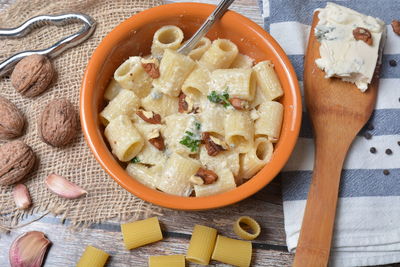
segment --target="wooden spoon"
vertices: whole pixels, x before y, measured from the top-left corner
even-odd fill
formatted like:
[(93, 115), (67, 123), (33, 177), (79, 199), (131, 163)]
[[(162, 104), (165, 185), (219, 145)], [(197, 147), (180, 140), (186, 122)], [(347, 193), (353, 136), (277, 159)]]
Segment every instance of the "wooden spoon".
[(367, 91), (363, 93), (353, 84), (345, 82), (337, 78), (325, 79), (325, 73), (316, 66), (315, 59), (320, 57), (319, 49), (320, 45), (314, 35), (314, 29), (318, 22), (318, 12), (315, 12), (305, 59), (304, 83), (306, 104), (314, 128), (315, 150), (314, 170), (301, 230), (293, 266), (298, 267), (312, 267), (327, 266), (328, 262), (331, 244), (342, 166), (348, 150), (354, 138), (369, 118), (375, 105), (379, 79), (376, 74)]

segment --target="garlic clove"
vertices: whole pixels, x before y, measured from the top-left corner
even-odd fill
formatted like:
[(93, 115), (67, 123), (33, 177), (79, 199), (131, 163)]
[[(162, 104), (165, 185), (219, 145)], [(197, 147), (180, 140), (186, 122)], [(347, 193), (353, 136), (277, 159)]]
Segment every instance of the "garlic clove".
[(32, 231), (24, 234), (18, 237), (12, 244), (9, 251), (9, 258), (11, 267), (38, 267), (42, 266), (42, 263), (48, 247), (52, 243), (45, 237), (44, 233), (37, 231)]
[(15, 186), (13, 190), (13, 195), (14, 201), (18, 209), (24, 210), (30, 207), (31, 203), (31, 198), (27, 187), (23, 184), (19, 184)]
[(87, 191), (86, 191), (75, 184), (69, 181), (65, 178), (62, 176), (52, 173), (54, 174), (50, 174), (45, 180), (45, 183), (50, 190), (54, 193), (64, 198), (71, 199), (79, 198), (80, 197), (87, 194)]

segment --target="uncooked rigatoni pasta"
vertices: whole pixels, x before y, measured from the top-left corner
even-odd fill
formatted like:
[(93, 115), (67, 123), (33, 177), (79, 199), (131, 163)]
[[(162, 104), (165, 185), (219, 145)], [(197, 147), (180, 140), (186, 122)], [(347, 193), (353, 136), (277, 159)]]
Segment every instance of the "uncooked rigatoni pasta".
[(185, 267), (185, 256), (183, 255), (168, 255), (164, 256), (150, 256), (149, 259), (148, 263), (148, 267)]
[[(233, 229), (236, 234), (241, 238), (245, 239), (246, 240), (253, 240), (258, 237), (261, 231), (261, 228), (259, 224), (252, 218), (248, 216), (243, 216), (239, 218), (238, 218), (235, 223)], [(251, 229), (251, 233), (246, 228), (242, 226), (245, 225)]]
[(152, 243), (159, 241), (163, 238), (159, 222), (157, 217), (153, 217), (143, 220), (141, 220), (129, 223), (121, 224), (121, 230), (123, 237), (123, 239), (125, 246), (128, 250), (132, 249)]
[(272, 62), (267, 60), (257, 62), (247, 55), (240, 53), (238, 46), (230, 40), (224, 39), (211, 40), (205, 37), (201, 41), (188, 55), (178, 53), (177, 49), (185, 42), (182, 30), (173, 24), (162, 27), (155, 32), (150, 55), (130, 57), (119, 66), (105, 91), (104, 98), (109, 102), (100, 113), (100, 118), (105, 128), (104, 134), (116, 158), (121, 161), (128, 174), (141, 183), (153, 189), (180, 196), (207, 196), (232, 190), (258, 173), (273, 157), (275, 143), (279, 141), (284, 112), (282, 104), (278, 102), (283, 94), (282, 88)]
[(92, 246), (87, 246), (79, 261), (76, 266), (77, 267), (86, 267), (90, 266), (91, 267), (103, 267), (106, 263), (109, 257), (109, 254), (100, 249), (97, 248)]
[(246, 267), (250, 266), (252, 254), (252, 243), (248, 241), (238, 240), (230, 238), (220, 235), (218, 235), (214, 250), (212, 255), (212, 259), (225, 263), (240, 267)]
[(213, 228), (201, 225), (195, 225), (192, 234), (190, 241), (188, 250), (185, 258), (189, 261), (197, 264), (208, 265), (210, 261), (212, 252), (213, 252), (217, 235), (217, 230)]

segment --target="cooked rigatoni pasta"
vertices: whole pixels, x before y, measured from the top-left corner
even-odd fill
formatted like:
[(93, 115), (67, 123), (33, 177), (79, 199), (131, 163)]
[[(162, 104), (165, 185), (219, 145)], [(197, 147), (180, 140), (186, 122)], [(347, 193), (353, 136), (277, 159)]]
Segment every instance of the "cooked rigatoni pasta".
[(226, 110), (222, 106), (211, 103), (206, 99), (204, 102), (206, 103), (202, 105), (202, 111), (199, 116), (201, 121), (202, 131), (204, 132), (208, 132), (216, 135), (225, 136), (224, 123), (226, 116)]
[(201, 165), (199, 161), (191, 158), (180, 155), (174, 152), (168, 159), (165, 166), (161, 181), (158, 183), (157, 188), (167, 193), (175, 195), (184, 196), (189, 196), (192, 191), (192, 185), (190, 181), (191, 177), (196, 174)]
[(149, 259), (148, 263), (148, 267), (185, 267), (185, 256), (183, 255), (169, 255), (165, 256), (150, 256)]
[(158, 218), (156, 217), (152, 217), (144, 220), (135, 221), (130, 223), (121, 224), (121, 230), (125, 247), (129, 250), (152, 243), (162, 240), (163, 238)]
[(141, 183), (151, 188), (156, 188), (156, 187), (159, 182), (160, 177), (162, 169), (160, 165), (156, 165), (151, 167), (149, 167), (141, 163), (140, 159), (139, 158), (137, 163), (129, 163), (126, 169), (129, 175), (133, 177)]
[(208, 50), (211, 45), (211, 40), (206, 37), (202, 37), (200, 41), (196, 45), (192, 51), (188, 54), (193, 60), (199, 60), (205, 52), (206, 51)]
[(219, 168), (216, 169), (210, 168), (218, 177), (218, 179), (214, 182), (210, 184), (204, 184), (200, 185), (194, 184), (194, 190), (196, 194), (196, 196), (207, 196), (225, 192), (233, 189), (236, 188), (236, 185), (234, 177), (232, 173), (229, 169)]
[(249, 68), (247, 69), (220, 69), (214, 70), (211, 74), (211, 78), (209, 91), (214, 91), (218, 93), (226, 92), (233, 98), (238, 98), (243, 100), (252, 101), (254, 98), (256, 87), (256, 81), (254, 78), (253, 71)]
[(239, 53), (231, 65), (230, 68), (243, 68), (245, 69), (253, 67), (254, 61), (253, 59), (246, 55), (241, 54)]
[(108, 254), (102, 250), (92, 246), (87, 246), (84, 252), (76, 266), (77, 267), (89, 267), (87, 266), (94, 267), (103, 267), (106, 263), (109, 257), (109, 254)]
[(169, 25), (159, 29), (153, 36), (152, 55), (130, 57), (114, 72), (114, 77), (106, 89), (104, 96), (109, 102), (99, 116), (105, 127), (105, 134), (114, 155), (122, 162), (127, 162), (124, 167), (130, 176), (148, 187), (178, 196), (206, 196), (222, 193), (233, 189), (249, 179), (268, 163), (272, 156), (274, 148), (274, 143), (278, 142), (284, 113), (282, 104), (272, 100), (281, 97), (283, 93), (272, 63), (268, 60), (260, 62), (254, 66), (255, 61), (247, 55), (241, 54), (235, 44), (225, 38), (212, 41), (205, 37), (188, 56), (180, 54), (176, 51), (183, 43), (183, 33), (177, 26)]
[(246, 267), (250, 266), (251, 259), (252, 255), (252, 243), (248, 241), (245, 241), (233, 239), (220, 235), (218, 235), (214, 250), (212, 255), (212, 259), (225, 263), (240, 267)]
[(172, 50), (168, 49), (164, 53), (163, 57), (160, 63), (160, 69), (159, 67), (160, 75), (161, 76), (153, 81), (153, 86), (158, 89), (165, 94), (174, 97), (178, 96), (180, 92), (182, 86), (185, 80), (194, 68), (196, 64), (190, 57), (180, 54)]
[[(234, 232), (240, 237), (246, 240), (253, 240), (258, 237), (261, 231), (261, 228), (259, 224), (252, 218), (248, 216), (243, 216), (236, 220), (236, 221), (233, 228)], [(245, 225), (250, 228), (252, 232), (251, 233), (241, 225)]]
[(140, 97), (146, 97), (150, 91), (151, 87), (152, 79), (142, 66), (142, 58), (137, 56), (133, 56), (135, 57), (131, 57), (118, 67), (114, 74), (114, 78), (122, 88), (130, 90)]
[(208, 265), (210, 261), (212, 253), (213, 252), (217, 235), (217, 231), (216, 229), (201, 225), (195, 225), (192, 234), (190, 241), (188, 250), (186, 255), (186, 259), (191, 262), (198, 264), (204, 265)]
[(233, 150), (229, 150), (221, 152), (215, 156), (212, 156), (208, 155), (206, 148), (202, 147), (200, 150), (200, 161), (209, 168), (216, 169), (221, 168), (225, 168), (229, 169), (232, 173), (236, 178), (239, 174), (240, 166), (239, 158), (239, 154), (237, 151)]
[(278, 77), (274, 69), (272, 62), (267, 60), (268, 61), (263, 61), (259, 63), (253, 67), (257, 81), (259, 85), (261, 90), (263, 90), (264, 94), (267, 96), (268, 100), (275, 100), (283, 95), (283, 91)]
[(179, 27), (172, 25), (168, 25), (162, 27), (156, 31), (153, 37), (153, 40), (151, 48), (151, 52), (153, 56), (158, 57), (162, 56), (165, 50), (168, 49), (175, 50), (179, 48), (183, 40), (184, 36), (182, 31)]
[(208, 94), (209, 87), (208, 84), (210, 80), (210, 73), (208, 69), (201, 65), (198, 64), (188, 77), (183, 84), (182, 88), (182, 92), (187, 95), (199, 96)]
[(271, 142), (276, 143), (279, 138), (282, 124), (283, 116), (283, 106), (281, 103), (274, 101), (266, 101), (260, 105), (258, 109), (259, 117), (255, 122), (255, 134), (258, 138), (258, 136), (266, 136)]
[(129, 117), (133, 117), (135, 110), (140, 106), (140, 100), (133, 92), (128, 90), (122, 89), (114, 99), (109, 102), (109, 103), (103, 110), (100, 114), (100, 117), (104, 125), (107, 126), (109, 122), (120, 115), (126, 115)]
[(270, 161), (272, 156), (273, 150), (273, 146), (271, 142), (266, 138), (259, 137), (261, 138), (256, 138), (254, 144), (248, 152), (240, 155), (240, 176), (243, 178), (248, 179), (255, 175), (258, 171)]
[(112, 149), (113, 154), (117, 156), (120, 161), (125, 162), (129, 161), (135, 157), (139, 153), (143, 146), (144, 142), (142, 137), (128, 116), (124, 115), (120, 115), (114, 119), (110, 121), (110, 122), (105, 129), (104, 133)]
[(178, 109), (178, 100), (176, 97), (172, 97), (164, 94), (155, 89), (153, 89), (153, 91), (146, 97), (141, 99), (141, 105), (144, 109), (148, 111), (152, 111), (162, 116), (163, 117), (176, 113)]
[(234, 43), (229, 40), (225, 39), (218, 39), (213, 41), (209, 49), (205, 51), (205, 52), (200, 59), (199, 63), (203, 65), (212, 71), (212, 70), (229, 68), (232, 63), (235, 59), (239, 52), (237, 47)]
[(225, 139), (228, 144), (233, 147), (239, 149), (241, 153), (247, 151), (253, 146), (254, 131), (254, 127), (252, 119), (251, 119), (249, 111), (232, 110), (228, 113), (224, 122), (225, 128)]
[(104, 98), (109, 101), (110, 101), (116, 97), (121, 90), (122, 88), (114, 78), (112, 78), (106, 89), (104, 94)]

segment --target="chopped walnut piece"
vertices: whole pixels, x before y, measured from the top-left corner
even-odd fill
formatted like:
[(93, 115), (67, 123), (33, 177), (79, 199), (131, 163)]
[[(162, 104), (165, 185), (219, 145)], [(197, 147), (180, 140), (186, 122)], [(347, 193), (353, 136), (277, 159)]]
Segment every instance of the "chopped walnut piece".
[(219, 139), (212, 136), (207, 132), (203, 132), (202, 135), (202, 141), (204, 142), (205, 146), (206, 149), (209, 156), (215, 156), (222, 151), (225, 151), (226, 149), (226, 145), (220, 140)]
[(135, 113), (140, 117), (140, 118), (147, 122), (151, 124), (161, 124), (161, 117), (159, 114), (152, 112), (154, 111), (147, 112), (149, 111), (140, 110)]
[(158, 137), (152, 138), (148, 140), (152, 145), (158, 149), (158, 150), (163, 151), (165, 148), (164, 140), (161, 134), (159, 133)]
[(160, 77), (159, 66), (158, 60), (156, 59), (142, 59), (141, 62), (141, 64), (144, 70), (148, 73), (151, 78), (155, 79)]
[(184, 112), (188, 111), (189, 107), (188, 103), (186, 101), (186, 95), (182, 92), (181, 91), (178, 97), (179, 101), (178, 99), (178, 112), (181, 113), (186, 113)]
[(249, 108), (249, 104), (248, 101), (238, 98), (234, 97), (236, 98), (233, 98), (229, 99), (229, 101), (233, 107), (237, 110), (245, 110)]
[(214, 172), (210, 170), (208, 170), (204, 168), (199, 168), (199, 169), (195, 175), (203, 179), (205, 185), (210, 184), (211, 184), (217, 181), (218, 177), (218, 175)]
[(391, 24), (394, 32), (395, 33), (400, 36), (400, 21), (398, 20), (393, 20)]
[(193, 175), (189, 178), (189, 182), (192, 184), (197, 185), (202, 185), (204, 184), (204, 180), (200, 177), (195, 175)]
[(372, 35), (371, 34), (369, 30), (361, 27), (357, 27), (357, 28), (353, 30), (353, 35), (356, 40), (360, 40), (365, 42), (366, 43), (371, 46), (373, 43)]

